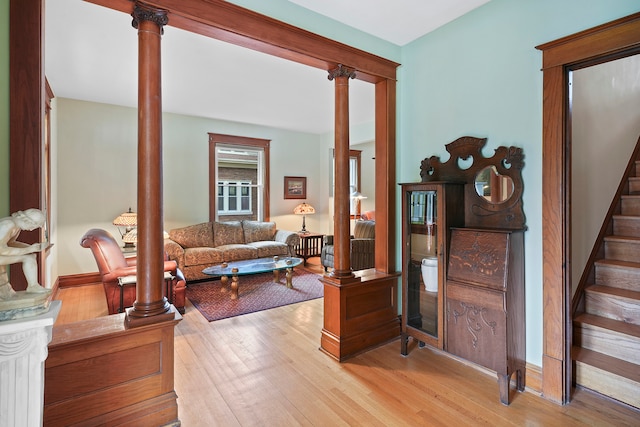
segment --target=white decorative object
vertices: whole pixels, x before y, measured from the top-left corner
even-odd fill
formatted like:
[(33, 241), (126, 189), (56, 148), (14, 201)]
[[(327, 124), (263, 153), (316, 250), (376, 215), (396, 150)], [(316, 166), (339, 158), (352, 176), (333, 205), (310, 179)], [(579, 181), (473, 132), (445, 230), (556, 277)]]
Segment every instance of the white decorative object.
[[(24, 211), (17, 211), (9, 217), (0, 218), (0, 321), (32, 316), (44, 313), (48, 308), (48, 298), (51, 291), (41, 286), (38, 282), (38, 272), (37, 259), (35, 254), (49, 247), (49, 242), (28, 244), (16, 240), (22, 230), (30, 231), (42, 227), (45, 220), (43, 213), (37, 209), (28, 209)], [(27, 290), (15, 292), (9, 281), (6, 266), (21, 262), (24, 275), (27, 281)]]
[(41, 315), (23, 319), (0, 322), (0, 426), (24, 427), (41, 426), (43, 421), (44, 389), (44, 363), (48, 354), (48, 344), (51, 340), (52, 332), (52, 327), (58, 315), (61, 305), (61, 301), (52, 301), (47, 312)]
[(426, 291), (431, 292), (438, 292), (438, 259), (434, 257), (435, 258), (426, 258), (422, 259), (421, 266), (421, 271), (424, 285)]

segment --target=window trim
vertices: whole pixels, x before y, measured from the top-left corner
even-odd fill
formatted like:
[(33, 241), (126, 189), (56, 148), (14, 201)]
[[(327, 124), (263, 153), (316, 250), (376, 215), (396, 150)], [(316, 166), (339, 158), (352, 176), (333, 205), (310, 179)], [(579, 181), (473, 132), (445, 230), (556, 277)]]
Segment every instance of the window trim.
[(218, 144), (223, 145), (229, 145), (244, 146), (255, 149), (258, 148), (263, 150), (264, 154), (264, 195), (264, 221), (269, 221), (270, 217), (270, 162), (269, 149), (271, 140), (239, 136), (214, 133), (208, 133), (209, 155), (209, 221), (214, 222), (216, 219), (218, 190), (217, 185), (215, 167), (217, 159), (216, 154)]

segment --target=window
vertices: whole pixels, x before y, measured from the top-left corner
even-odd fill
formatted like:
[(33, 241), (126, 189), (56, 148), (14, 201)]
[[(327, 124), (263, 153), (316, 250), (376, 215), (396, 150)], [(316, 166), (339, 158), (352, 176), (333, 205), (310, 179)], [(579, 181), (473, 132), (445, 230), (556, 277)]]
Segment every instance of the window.
[(220, 220), (268, 220), (269, 216), (268, 190), (269, 186), (269, 140), (250, 138), (230, 135), (214, 134), (209, 134), (209, 143), (210, 163), (209, 168), (210, 188), (210, 217), (211, 221)]
[(238, 182), (226, 181), (218, 181), (218, 196), (217, 207), (219, 215), (232, 214), (252, 214), (252, 201), (250, 188), (252, 185), (251, 181)]

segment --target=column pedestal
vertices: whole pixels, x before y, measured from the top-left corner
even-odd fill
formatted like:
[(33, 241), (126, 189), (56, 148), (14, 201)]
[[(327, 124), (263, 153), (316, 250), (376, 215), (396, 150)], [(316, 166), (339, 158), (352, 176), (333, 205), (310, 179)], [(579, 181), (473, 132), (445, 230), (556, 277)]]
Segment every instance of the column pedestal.
[(37, 316), (8, 321), (0, 322), (0, 426), (41, 426), (43, 419), (44, 389), (44, 362), (48, 354), (48, 344), (51, 340), (52, 327), (59, 313), (61, 305), (61, 301), (52, 301), (47, 312)]

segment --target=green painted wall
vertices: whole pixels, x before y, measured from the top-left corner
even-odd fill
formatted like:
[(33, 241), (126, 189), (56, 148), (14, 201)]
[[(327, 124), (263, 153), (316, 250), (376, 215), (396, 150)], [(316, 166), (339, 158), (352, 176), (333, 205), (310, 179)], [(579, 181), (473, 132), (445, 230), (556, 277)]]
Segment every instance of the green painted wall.
[(419, 181), (420, 159), (438, 154), (445, 161), (448, 157), (444, 145), (461, 136), (467, 135), (488, 138), (485, 156), (491, 156), (495, 148), (501, 145), (521, 146), (525, 155), (524, 182), (524, 206), (528, 228), (525, 237), (527, 361), (541, 367), (542, 347), (542, 232), (544, 225), (542, 214), (542, 71), (542, 55), (535, 46), (584, 30), (639, 11), (640, 3), (633, 0), (536, 0), (494, 0), (447, 25), (403, 47), (399, 79), (398, 180), (402, 182)]
[[(444, 145), (461, 136), (469, 135), (488, 138), (485, 155), (490, 156), (498, 145), (513, 145), (522, 147), (525, 155), (524, 182), (524, 205), (528, 228), (525, 238), (527, 362), (542, 366), (542, 229), (544, 222), (542, 216), (542, 90), (541, 53), (536, 46), (640, 11), (640, 3), (636, 0), (494, 0), (409, 44), (400, 48), (400, 59), (396, 54), (397, 50), (386, 42), (364, 41), (335, 22), (300, 9), (286, 1), (231, 0), (237, 4), (401, 63), (398, 82), (397, 182), (419, 181), (420, 160), (431, 155), (440, 155), (443, 161), (448, 158)], [(401, 242), (397, 241), (397, 255), (400, 266)], [(399, 193), (396, 205), (398, 218), (401, 212)], [(401, 236), (399, 222), (396, 235)]]
[(0, 218), (9, 215), (9, 0), (0, 0)]

